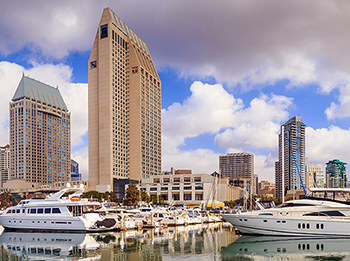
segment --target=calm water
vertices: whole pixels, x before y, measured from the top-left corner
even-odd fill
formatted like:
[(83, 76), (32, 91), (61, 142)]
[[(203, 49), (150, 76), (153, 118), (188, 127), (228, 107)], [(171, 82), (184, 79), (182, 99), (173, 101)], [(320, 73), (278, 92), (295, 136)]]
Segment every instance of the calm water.
[(119, 260), (218, 260), (350, 260), (350, 239), (321, 239), (261, 237), (239, 236), (235, 234), (230, 225), (226, 224), (211, 224), (172, 228), (122, 232), (115, 232), (100, 234), (17, 233), (13, 232), (3, 232), (0, 236), (0, 260)]

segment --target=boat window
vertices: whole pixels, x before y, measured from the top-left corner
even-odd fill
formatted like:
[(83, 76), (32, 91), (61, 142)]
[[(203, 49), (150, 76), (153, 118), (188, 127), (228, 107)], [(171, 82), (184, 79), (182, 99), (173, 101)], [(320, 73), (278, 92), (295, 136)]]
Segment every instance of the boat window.
[(25, 209), (22, 209), (22, 213), (25, 213)]
[(45, 214), (50, 214), (51, 212), (51, 208), (45, 208)]
[(14, 208), (11, 212), (11, 213), (15, 213), (15, 212)]
[(6, 214), (10, 214), (11, 212), (11, 210), (7, 210)]
[(323, 211), (321, 212), (312, 212), (304, 214), (303, 216), (345, 216), (344, 214), (339, 211)]
[(39, 214), (43, 214), (43, 208), (39, 208), (37, 212)]
[(52, 213), (61, 213), (60, 209), (58, 208), (53, 208), (52, 211)]
[(260, 215), (273, 216), (273, 214), (271, 213), (260, 213), (262, 214), (258, 214)]
[(286, 202), (282, 204), (276, 207), (279, 208), (294, 207), (312, 206), (316, 206), (313, 204), (299, 203), (287, 202)]
[(20, 209), (18, 209), (17, 208), (16, 213), (20, 213)]
[(30, 214), (36, 214), (36, 209), (30, 209)]

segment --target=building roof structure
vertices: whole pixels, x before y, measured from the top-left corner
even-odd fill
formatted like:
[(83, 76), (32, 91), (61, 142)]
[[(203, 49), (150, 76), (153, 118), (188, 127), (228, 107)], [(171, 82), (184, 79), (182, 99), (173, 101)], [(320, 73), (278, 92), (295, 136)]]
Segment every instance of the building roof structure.
[(50, 105), (57, 108), (68, 111), (65, 103), (58, 89), (49, 85), (43, 83), (36, 80), (23, 75), (21, 80), (18, 86), (12, 99), (12, 101), (16, 101), (21, 99), (26, 98), (40, 102), (44, 104)]

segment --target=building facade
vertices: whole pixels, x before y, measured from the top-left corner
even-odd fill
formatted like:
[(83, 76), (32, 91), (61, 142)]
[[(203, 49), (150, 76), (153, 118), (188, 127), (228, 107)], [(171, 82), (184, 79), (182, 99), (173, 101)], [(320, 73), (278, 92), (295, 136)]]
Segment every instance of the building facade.
[(301, 120), (301, 116), (295, 116), (287, 121), (281, 128), (279, 136), (278, 162), (275, 165), (275, 174), (276, 196), (277, 199), (282, 197), (283, 185), (285, 190), (302, 190), (306, 180), (305, 169), (305, 124)]
[[(219, 164), (220, 174), (224, 177), (228, 177), (232, 180), (236, 180), (240, 178), (246, 178), (250, 179), (249, 185), (252, 185), (252, 191), (255, 195), (256, 189), (256, 179), (254, 176), (254, 155), (249, 153), (230, 153), (226, 155), (219, 156)], [(250, 187), (249, 190), (250, 192)]]
[(309, 165), (307, 166), (306, 167), (307, 184), (307, 188), (323, 188), (325, 184), (325, 176), (321, 166), (317, 166)]
[(77, 181), (81, 180), (81, 174), (79, 170), (79, 163), (77, 162), (73, 159), (71, 159), (71, 181)]
[(7, 146), (0, 147), (0, 185), (1, 189), (3, 187), (3, 183), (7, 181), (9, 177), (10, 167), (10, 145), (5, 145)]
[(221, 202), (239, 199), (242, 194), (243, 189), (239, 187), (235, 187), (229, 184), (229, 178), (221, 178), (217, 175), (201, 174), (171, 174), (169, 175), (159, 175), (146, 179), (142, 179), (138, 187), (146, 192), (149, 196), (161, 196), (166, 203), (173, 204), (199, 205), (205, 203), (211, 204), (211, 202)]
[(147, 46), (118, 16), (108, 8), (104, 8), (89, 60), (88, 79), (89, 123), (89, 179), (90, 189), (102, 191), (120, 191), (124, 189), (125, 180), (138, 180), (161, 174), (161, 83)]
[(16, 179), (30, 183), (35, 187), (44, 184), (49, 184), (57, 182), (64, 182), (70, 180), (70, 114), (58, 89), (45, 84), (30, 78), (23, 75), (10, 104), (10, 145), (11, 149), (10, 156), (10, 170), (9, 179)]
[(347, 186), (347, 176), (346, 163), (341, 161), (337, 159), (333, 159), (335, 160), (329, 161), (326, 165), (326, 187), (329, 188), (346, 188)]

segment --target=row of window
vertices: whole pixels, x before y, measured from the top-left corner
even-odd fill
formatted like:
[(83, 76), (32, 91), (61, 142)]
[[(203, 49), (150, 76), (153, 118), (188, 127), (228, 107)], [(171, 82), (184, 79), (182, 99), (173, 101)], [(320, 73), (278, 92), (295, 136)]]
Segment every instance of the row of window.
[[(61, 210), (58, 208), (28, 208), (27, 210), (27, 214), (57, 214), (61, 213)], [(11, 209), (7, 210), (6, 214), (20, 214), (22, 210), (22, 213), (26, 213), (26, 209), (22, 208), (24, 209)]]

